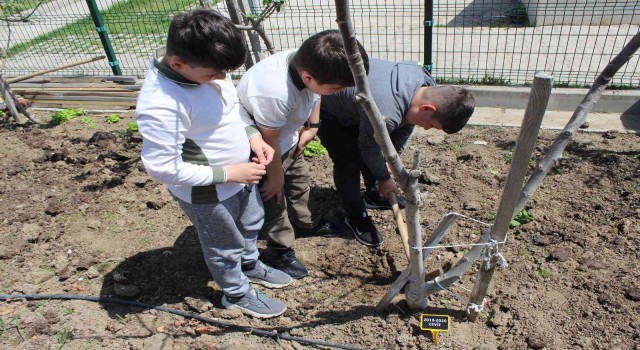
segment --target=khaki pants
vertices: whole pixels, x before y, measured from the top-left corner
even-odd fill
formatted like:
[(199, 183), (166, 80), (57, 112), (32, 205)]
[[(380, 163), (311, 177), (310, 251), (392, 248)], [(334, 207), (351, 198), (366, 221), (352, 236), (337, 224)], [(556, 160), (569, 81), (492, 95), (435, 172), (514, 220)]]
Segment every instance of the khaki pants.
[(298, 227), (303, 229), (315, 227), (315, 223), (309, 208), (310, 186), (310, 177), (308, 164), (303, 157), (293, 159), (294, 148), (285, 153), (282, 158), (285, 179), (284, 186), (284, 199), (281, 204), (277, 204), (275, 196), (268, 201), (264, 202), (265, 216), (264, 224), (260, 232), (266, 238), (268, 250), (279, 249), (288, 249), (294, 247), (295, 236), (291, 221)]

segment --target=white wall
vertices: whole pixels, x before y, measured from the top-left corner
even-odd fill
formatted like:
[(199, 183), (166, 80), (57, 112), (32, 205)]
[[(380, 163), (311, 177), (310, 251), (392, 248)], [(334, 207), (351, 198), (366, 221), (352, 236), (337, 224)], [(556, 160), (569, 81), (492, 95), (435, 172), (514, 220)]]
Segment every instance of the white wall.
[(563, 24), (566, 25), (603, 25), (640, 24), (640, 1), (632, 0), (617, 1), (589, 0), (521, 0), (527, 10), (528, 17), (531, 24), (536, 26), (555, 25)]

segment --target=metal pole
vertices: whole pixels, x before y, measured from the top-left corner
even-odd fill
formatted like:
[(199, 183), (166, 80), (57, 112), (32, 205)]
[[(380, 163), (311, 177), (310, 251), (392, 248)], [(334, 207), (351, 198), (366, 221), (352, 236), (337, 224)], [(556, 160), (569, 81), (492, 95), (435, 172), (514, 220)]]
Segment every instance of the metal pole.
[[(239, 13), (236, 4), (236, 0), (225, 0), (229, 14), (229, 15), (233, 23), (237, 25), (244, 25), (243, 19)], [(247, 70), (255, 64), (253, 58), (250, 54), (247, 54), (245, 60), (245, 67)], [(244, 43), (248, 51), (249, 49), (246, 40), (245, 36), (243, 34), (243, 39)]]
[(433, 44), (433, 0), (425, 0), (425, 4), (424, 29), (424, 66), (430, 74), (431, 73), (433, 66), (432, 48)]
[(119, 63), (116, 57), (108, 35), (106, 25), (105, 27), (104, 22), (95, 0), (86, 0), (88, 6), (94, 23), (96, 27), (96, 30), (98, 33), (110, 65), (114, 75), (122, 75)]
[[(249, 40), (254, 56), (254, 61), (257, 63), (263, 58), (261, 52), (262, 52), (259, 35), (254, 31), (250, 30), (247, 33)], [(239, 7), (245, 14), (257, 14), (254, 7), (255, 3), (253, 1), (245, 0), (241, 0), (237, 2)], [(250, 23), (245, 17), (244, 21), (245, 25), (250, 25)]]

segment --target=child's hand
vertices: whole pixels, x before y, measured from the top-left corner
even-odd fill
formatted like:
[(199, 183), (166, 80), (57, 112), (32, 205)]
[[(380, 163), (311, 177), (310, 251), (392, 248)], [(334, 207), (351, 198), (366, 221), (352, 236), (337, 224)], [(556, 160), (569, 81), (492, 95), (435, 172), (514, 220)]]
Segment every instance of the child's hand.
[(244, 184), (257, 184), (260, 180), (266, 173), (266, 168), (264, 164), (250, 163), (243, 163), (239, 164), (229, 165), (225, 167), (227, 176), (227, 182), (239, 183)]
[(293, 156), (295, 160), (299, 157), (304, 155), (304, 150), (307, 144), (316, 136), (318, 129), (316, 128), (303, 128), (299, 135), (299, 141)]
[(251, 149), (256, 155), (256, 157), (252, 158), (252, 161), (259, 164), (268, 165), (272, 161), (275, 152), (273, 148), (266, 143), (260, 136), (254, 136), (249, 140)]
[(398, 188), (396, 184), (393, 180), (394, 179), (388, 179), (390, 180), (380, 181), (378, 183), (378, 189), (380, 193), (383, 197), (388, 198), (389, 193), (394, 192), (398, 193)]
[(280, 181), (274, 179), (279, 177), (275, 176), (273, 177), (267, 177), (264, 182), (260, 188), (260, 192), (262, 197), (265, 202), (269, 200), (275, 196), (277, 204), (282, 204), (283, 196), (284, 176), (281, 177)]

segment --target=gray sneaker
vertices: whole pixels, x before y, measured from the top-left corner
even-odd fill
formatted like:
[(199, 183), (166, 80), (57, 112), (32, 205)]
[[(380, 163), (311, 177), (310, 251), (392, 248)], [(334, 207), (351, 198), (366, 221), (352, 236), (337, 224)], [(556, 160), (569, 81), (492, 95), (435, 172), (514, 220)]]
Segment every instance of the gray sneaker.
[(270, 288), (282, 288), (289, 285), (292, 281), (292, 277), (284, 272), (273, 268), (268, 266), (264, 264), (258, 260), (252, 270), (244, 271), (243, 272), (248, 278), (252, 282), (259, 283), (264, 286)]
[(278, 300), (270, 297), (253, 288), (242, 297), (231, 297), (224, 295), (222, 299), (222, 304), (226, 309), (237, 308), (246, 314), (258, 318), (269, 318), (278, 316), (282, 314), (286, 311), (286, 305)]

